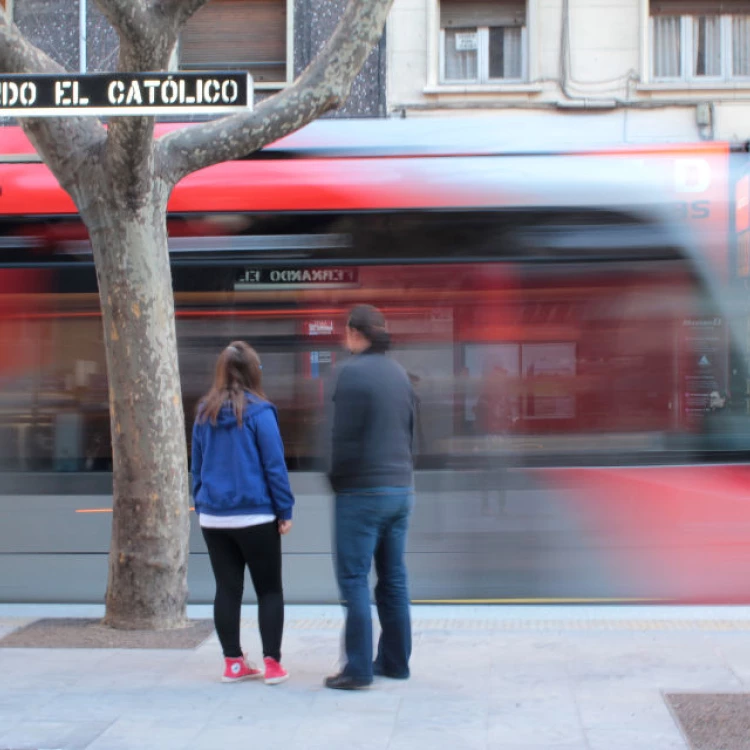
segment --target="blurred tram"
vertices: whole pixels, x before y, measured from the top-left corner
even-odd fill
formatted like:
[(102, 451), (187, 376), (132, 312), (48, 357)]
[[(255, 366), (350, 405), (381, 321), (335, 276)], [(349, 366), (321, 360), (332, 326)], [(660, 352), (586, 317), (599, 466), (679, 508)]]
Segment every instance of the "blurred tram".
[[(262, 354), (266, 392), (277, 405), (298, 507), (294, 533), (285, 539), (285, 586), (290, 602), (336, 602), (330, 555), (330, 499), (324, 478), (325, 413), (331, 374), (344, 355), (340, 342), (347, 310), (359, 301), (379, 305), (388, 317), (394, 341), (393, 355), (408, 370), (419, 398), (416, 511), (408, 550), (414, 601), (491, 602), (750, 602), (750, 488), (746, 358), (749, 311), (744, 279), (750, 272), (746, 154), (717, 143), (631, 147), (580, 144), (581, 133), (508, 132), (483, 120), (319, 122), (251, 157), (203, 170), (179, 183), (170, 201), (168, 221), (181, 372), (188, 436), (197, 399), (209, 388), (216, 352), (233, 338), (247, 339)], [(0, 601), (101, 601), (105, 588), (111, 514), (111, 460), (106, 373), (96, 280), (88, 238), (72, 204), (17, 127), (0, 132)], [(203, 543), (193, 527), (189, 581), (192, 602), (208, 601), (213, 589)]]

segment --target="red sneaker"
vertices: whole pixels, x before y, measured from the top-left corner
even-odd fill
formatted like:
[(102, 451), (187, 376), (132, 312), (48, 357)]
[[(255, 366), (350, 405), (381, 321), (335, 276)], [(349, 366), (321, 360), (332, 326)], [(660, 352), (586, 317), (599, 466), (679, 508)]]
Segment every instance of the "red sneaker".
[(261, 677), (263, 674), (262, 670), (257, 668), (252, 662), (248, 662), (245, 656), (236, 658), (229, 658), (225, 657), (225, 670), (221, 680), (226, 683), (232, 683), (255, 678)]
[(278, 684), (285, 681), (289, 678), (289, 674), (281, 665), (281, 664), (271, 657), (264, 657), (265, 669), (265, 684), (271, 685)]

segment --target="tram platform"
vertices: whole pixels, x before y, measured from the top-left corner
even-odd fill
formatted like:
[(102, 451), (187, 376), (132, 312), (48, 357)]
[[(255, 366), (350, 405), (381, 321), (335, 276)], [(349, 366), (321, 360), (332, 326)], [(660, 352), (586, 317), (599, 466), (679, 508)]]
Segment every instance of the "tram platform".
[[(103, 607), (83, 605), (0, 605), (0, 750), (157, 750), (259, 748), (398, 750), (667, 750), (681, 748), (737, 750), (750, 747), (750, 607), (580, 606), (414, 606), (413, 678), (404, 682), (377, 679), (370, 690), (352, 692), (325, 690), (321, 680), (337, 669), (341, 639), (342, 612), (338, 607), (288, 606), (282, 659), (292, 676), (286, 684), (270, 687), (254, 681), (228, 686), (220, 683), (221, 653), (214, 633), (192, 649), (26, 648), (4, 646), (2, 638), (41, 618), (91, 618), (102, 616)], [(253, 605), (243, 608), (243, 645), (256, 662), (261, 657)], [(211, 618), (210, 606), (190, 606), (192, 619)]]

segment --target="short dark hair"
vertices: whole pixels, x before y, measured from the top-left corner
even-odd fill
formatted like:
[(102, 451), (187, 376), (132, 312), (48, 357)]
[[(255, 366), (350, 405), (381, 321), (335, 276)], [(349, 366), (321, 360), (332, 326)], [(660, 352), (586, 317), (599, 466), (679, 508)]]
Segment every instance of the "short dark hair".
[(347, 324), (349, 328), (359, 331), (370, 343), (372, 351), (387, 351), (390, 346), (390, 336), (388, 332), (386, 319), (382, 312), (373, 305), (356, 305), (350, 312)]

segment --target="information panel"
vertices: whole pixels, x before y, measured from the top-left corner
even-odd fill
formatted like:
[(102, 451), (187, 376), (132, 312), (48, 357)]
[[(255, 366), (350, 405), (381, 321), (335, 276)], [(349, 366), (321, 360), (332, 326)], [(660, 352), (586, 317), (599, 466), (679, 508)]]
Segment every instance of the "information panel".
[(686, 318), (682, 321), (683, 377), (683, 425), (696, 427), (700, 425), (709, 407), (710, 394), (714, 391), (721, 393), (725, 390), (727, 381), (726, 364), (727, 354), (726, 332), (723, 317), (708, 317), (706, 318)]
[(251, 109), (253, 102), (253, 83), (250, 75), (243, 72), (206, 72), (202, 73), (172, 73), (64, 75), (0, 75), (0, 115), (18, 117), (100, 116), (121, 116), (172, 115), (228, 113)]

